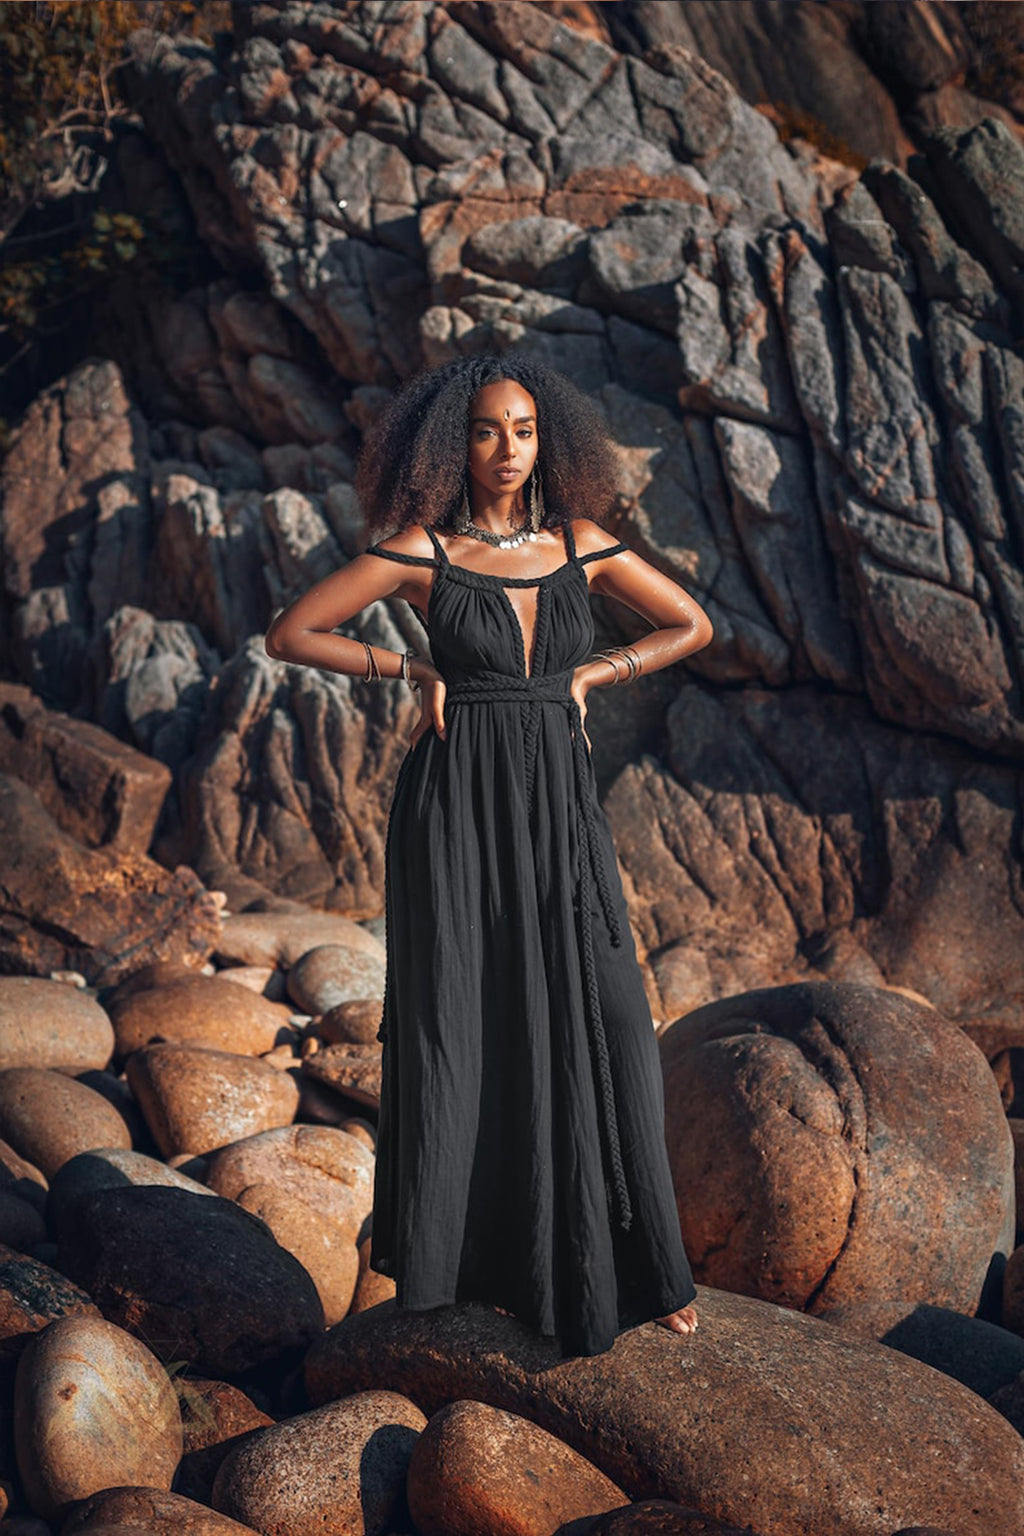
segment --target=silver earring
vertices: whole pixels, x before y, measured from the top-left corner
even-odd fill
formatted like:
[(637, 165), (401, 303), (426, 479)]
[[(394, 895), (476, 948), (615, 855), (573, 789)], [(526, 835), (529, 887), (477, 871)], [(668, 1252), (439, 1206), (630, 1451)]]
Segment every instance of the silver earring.
[(454, 520), (454, 528), (459, 533), (465, 533), (471, 524), (471, 511), (468, 492), (467, 476), (465, 471), (462, 480), (462, 488), (461, 501)]
[(535, 535), (540, 529), (545, 510), (542, 489), (539, 463), (535, 461), (529, 482), (528, 509), (528, 519), (531, 530)]

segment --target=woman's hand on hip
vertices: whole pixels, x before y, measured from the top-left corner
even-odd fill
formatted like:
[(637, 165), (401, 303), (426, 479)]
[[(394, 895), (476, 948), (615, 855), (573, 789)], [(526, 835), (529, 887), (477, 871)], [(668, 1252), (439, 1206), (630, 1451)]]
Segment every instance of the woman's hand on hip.
[(427, 730), (434, 728), (440, 739), (446, 740), (446, 729), (444, 715), (444, 708), (447, 690), (445, 681), (435, 669), (431, 668), (423, 672), (417, 667), (416, 674), (420, 683), (421, 714), (411, 734), (409, 742), (410, 749), (416, 746), (419, 740)]

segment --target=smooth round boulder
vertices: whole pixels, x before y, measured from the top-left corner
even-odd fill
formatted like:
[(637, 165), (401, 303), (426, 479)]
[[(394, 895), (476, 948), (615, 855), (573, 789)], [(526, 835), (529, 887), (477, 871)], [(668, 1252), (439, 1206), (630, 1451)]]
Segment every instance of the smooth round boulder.
[(210, 1197), (211, 1192), (202, 1184), (156, 1159), (137, 1152), (115, 1148), (98, 1148), (77, 1155), (62, 1166), (55, 1176), (47, 1197), (47, 1219), (54, 1234), (60, 1232), (64, 1211), (78, 1200), (97, 1189), (157, 1185), (181, 1189), (196, 1195)]
[(214, 957), (217, 966), (242, 965), (268, 965), (286, 971), (312, 948), (327, 944), (335, 944), (372, 957), (382, 957), (385, 948), (381, 941), (359, 923), (338, 914), (316, 909), (308, 909), (302, 912), (278, 911), (233, 913), (224, 918)]
[(428, 1420), (408, 1398), (392, 1392), (370, 1389), (253, 1434), (226, 1456), (216, 1476), (212, 1496), (215, 1509), (267, 1536), (347, 1536), (354, 1531), (386, 1532), (393, 1517), (402, 1511), (409, 1462), (418, 1436)]
[(60, 1319), (67, 1317), (100, 1317), (100, 1312), (89, 1295), (57, 1271), (25, 1254), (3, 1246), (0, 1250), (0, 1366), (6, 1366), (16, 1361), (33, 1335)]
[(253, 1536), (248, 1529), (186, 1496), (151, 1486), (121, 1486), (108, 1488), (76, 1503), (69, 1512), (61, 1528), (61, 1536), (76, 1536), (87, 1532), (97, 1536), (100, 1531), (115, 1527), (126, 1532), (159, 1532), (163, 1536)]
[(160, 1361), (142, 1342), (102, 1318), (70, 1317), (52, 1323), (26, 1346), (18, 1364), (15, 1387), (15, 1437), (18, 1466), (31, 1510), (49, 1521), (62, 1514), (70, 1503), (103, 1489), (145, 1482), (152, 1487), (169, 1489), (183, 1448), (182, 1427), (176, 1394)]
[(317, 1033), (324, 1044), (345, 1044), (370, 1045), (376, 1042), (381, 1020), (382, 1000), (375, 998), (342, 1003), (327, 1009), (317, 1023)]
[(457, 1400), (435, 1412), (414, 1445), (406, 1482), (410, 1514), (420, 1536), (447, 1536), (454, 1530), (462, 1536), (490, 1536), (498, 1529), (510, 1536), (535, 1536), (622, 1506), (628, 1499), (622, 1489), (583, 1456), (530, 1420), (479, 1401)]
[(94, 997), (82, 989), (42, 977), (4, 976), (0, 978), (0, 1070), (18, 1067), (52, 1068), (72, 1074), (106, 1067), (113, 1054), (114, 1036), (110, 1018)]
[(299, 1103), (299, 1091), (292, 1075), (254, 1058), (193, 1046), (167, 1043), (139, 1049), (127, 1060), (126, 1075), (158, 1147), (166, 1158), (183, 1153), (202, 1155), (256, 1133), (291, 1123)]
[(0, 1184), (0, 1244), (23, 1253), (30, 1252), (36, 1245), (46, 1241), (47, 1233), (44, 1218), (38, 1207), (12, 1192), (9, 1186)]
[(303, 1012), (313, 1016), (320, 1016), (333, 1007), (360, 999), (384, 999), (385, 961), (383, 954), (372, 954), (335, 944), (324, 944), (309, 950), (289, 968), (287, 975), (287, 986), (290, 997)]
[(259, 995), (215, 977), (195, 976), (145, 990), (138, 990), (109, 1005), (118, 1055), (122, 1058), (147, 1045), (163, 1041), (200, 1045), (254, 1057), (274, 1048), (282, 1030), (287, 1028), (290, 1010)]
[(702, 1326), (682, 1336), (652, 1321), (621, 1332), (611, 1349), (591, 1357), (564, 1359), (558, 1344), (490, 1306), (467, 1302), (419, 1312), (387, 1303), (349, 1316), (312, 1345), (303, 1372), (310, 1402), (324, 1403), (373, 1386), (407, 1395), (429, 1415), (457, 1397), (474, 1399), (532, 1420), (583, 1455), (633, 1498), (660, 1497), (755, 1531), (859, 1536), (932, 1521), (969, 1536), (1024, 1530), (1024, 1441), (995, 1410), (960, 1383), (899, 1352), (859, 1338), (813, 1316), (743, 1295), (699, 1286), (695, 1304)]
[(278, 1245), (263, 1223), (231, 1201), (169, 1187), (151, 1186), (98, 1189), (67, 1207), (58, 1237), (58, 1267), (91, 1294), (105, 1317), (132, 1331), (174, 1360), (186, 1362), (204, 1374), (231, 1377), (280, 1358), (283, 1364), (324, 1330), (323, 1312), (313, 1281), (292, 1255)]
[(279, 1243), (295, 1255), (316, 1282), (328, 1326), (345, 1316), (352, 1301), (359, 1272), (358, 1235), (373, 1202), (374, 1157), (358, 1140), (333, 1127), (293, 1125), (249, 1137), (215, 1153), (208, 1164), (207, 1183), (212, 1190), (243, 1205), (267, 1223)]
[(60, 1072), (33, 1068), (16, 1068), (0, 1072), (0, 1135), (22, 1157), (37, 1167), (47, 1179), (52, 1178), (60, 1167), (78, 1153), (98, 1146), (130, 1149), (130, 1135), (122, 1117), (100, 1094)]
[(994, 1253), (1008, 1251), (1014, 1215), (1013, 1145), (997, 1086), (984, 1055), (963, 1032), (936, 1012), (887, 989), (823, 982), (760, 989), (717, 1001), (679, 1019), (660, 1036), (666, 1107), (666, 1135), (684, 1241), (697, 1281), (813, 1312), (863, 1301), (918, 1301), (972, 1314), (978, 1307)]

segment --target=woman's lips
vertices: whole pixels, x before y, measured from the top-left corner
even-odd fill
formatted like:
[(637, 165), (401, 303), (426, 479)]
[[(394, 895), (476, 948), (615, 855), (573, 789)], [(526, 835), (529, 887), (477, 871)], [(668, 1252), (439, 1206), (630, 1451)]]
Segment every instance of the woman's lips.
[(498, 469), (496, 472), (498, 478), (507, 479), (517, 478), (520, 472), (518, 469)]

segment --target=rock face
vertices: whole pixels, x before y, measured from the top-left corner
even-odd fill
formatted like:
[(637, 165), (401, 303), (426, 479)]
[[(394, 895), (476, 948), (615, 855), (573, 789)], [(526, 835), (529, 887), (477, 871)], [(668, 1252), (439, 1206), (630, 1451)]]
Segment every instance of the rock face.
[[(642, 678), (626, 698), (594, 699), (595, 761), (628, 875), (664, 1018), (737, 990), (821, 973), (914, 986), (951, 1015), (1021, 987), (1020, 863), (1012, 827), (1024, 737), (1023, 588), (1016, 548), (1021, 449), (1013, 425), (1023, 377), (1018, 342), (1022, 149), (1019, 92), (999, 106), (978, 96), (994, 44), (979, 44), (969, 8), (935, 4), (803, 6), (711, 6), (698, 1), (565, 8), (401, 0), (387, 7), (283, 2), (233, 12), (233, 35), (214, 46), (137, 30), (123, 78), (147, 145), (118, 168), (140, 207), (157, 183), (225, 275), (141, 306), (118, 357), (91, 357), (39, 394), (11, 435), (0, 525), (13, 673), (51, 703), (86, 714), (175, 774), (154, 847), (168, 867), (189, 864), (241, 906), (271, 892), (362, 917), (380, 914), (387, 801), (415, 705), (404, 692), (271, 661), (261, 639), (275, 611), (365, 546), (351, 479), (363, 432), (396, 386), (425, 364), (514, 345), (557, 366), (601, 400), (620, 454), (615, 531), (709, 608), (716, 641), (680, 669)], [(424, 648), (423, 626), (402, 604), (378, 602), (342, 628), (395, 649)], [(599, 597), (606, 638), (633, 638), (636, 616)], [(35, 971), (54, 940), (33, 931)]]
[(0, 774), (0, 841), (4, 848), (5, 881), (0, 896), (0, 971), (44, 976), (55, 970), (78, 970), (89, 984), (108, 985), (148, 959), (187, 959), (200, 965), (210, 953), (220, 927), (219, 910), (196, 876), (183, 866), (170, 873), (146, 857), (107, 847), (89, 850), (60, 828), (26, 784), (9, 775)]
[(995, 1079), (977, 1046), (934, 1011), (894, 993), (867, 987), (818, 983), (760, 990), (718, 1001), (680, 1020), (660, 1037), (666, 1101), (666, 1132), (684, 1239), (696, 1275), (704, 1282), (814, 1312), (859, 1301), (919, 1301), (967, 1312), (976, 1310), (994, 1253), (1010, 1251), (1014, 1215), (1013, 1146)]
[(46, 809), (62, 829), (88, 848), (109, 846), (142, 856), (146, 854), (173, 775), (168, 767), (131, 747), (91, 722), (46, 709), (29, 688), (0, 682), (0, 770), (31, 784)]
[(268, 1536), (346, 1536), (349, 1531), (383, 1532), (402, 1510), (409, 1459), (426, 1418), (410, 1400), (392, 1391), (369, 1389), (254, 1434), (227, 1456), (216, 1477), (213, 1493), (214, 1508)]
[(89, 994), (62, 983), (29, 976), (0, 976), (0, 1069), (15, 1067), (55, 1068), (73, 1074), (106, 1067), (113, 1053), (113, 1032), (108, 1014)]
[(103, 1489), (146, 1481), (150, 1487), (168, 1489), (182, 1451), (182, 1425), (172, 1384), (159, 1360), (139, 1341), (103, 1319), (76, 1317), (54, 1322), (29, 1344), (18, 1365), (15, 1399), (15, 1429), (19, 1469), (33, 1511), (48, 1520), (64, 1513), (69, 1503)]
[(104, 1316), (207, 1374), (232, 1376), (277, 1359), (305, 1345), (323, 1330), (323, 1313), (313, 1282), (298, 1262), (275, 1242), (264, 1224), (228, 1200), (198, 1197), (184, 1190), (153, 1186), (99, 1190), (75, 1202), (67, 1211), (58, 1238), (58, 1266), (93, 1296)]
[(469, 1536), (487, 1536), (498, 1527), (521, 1536), (561, 1529), (569, 1522), (616, 1508), (628, 1502), (623, 1490), (563, 1442), (525, 1419), (477, 1401), (458, 1401), (433, 1414), (413, 1448), (408, 1475), (409, 1508), (417, 1530), (424, 1536), (443, 1536), (455, 1529)]
[(407, 1395), (428, 1416), (455, 1400), (468, 1398), (524, 1416), (577, 1451), (633, 1498), (663, 1498), (765, 1536), (864, 1536), (937, 1521), (964, 1536), (1024, 1529), (1024, 1444), (1002, 1417), (965, 1387), (895, 1350), (857, 1339), (818, 1319), (751, 1298), (698, 1286), (699, 1329), (685, 1339), (652, 1322), (625, 1332), (603, 1355), (567, 1362), (517, 1321), (471, 1303), (419, 1315), (386, 1304), (346, 1319), (323, 1337), (306, 1358), (306, 1382), (312, 1402), (325, 1402), (374, 1385)]

